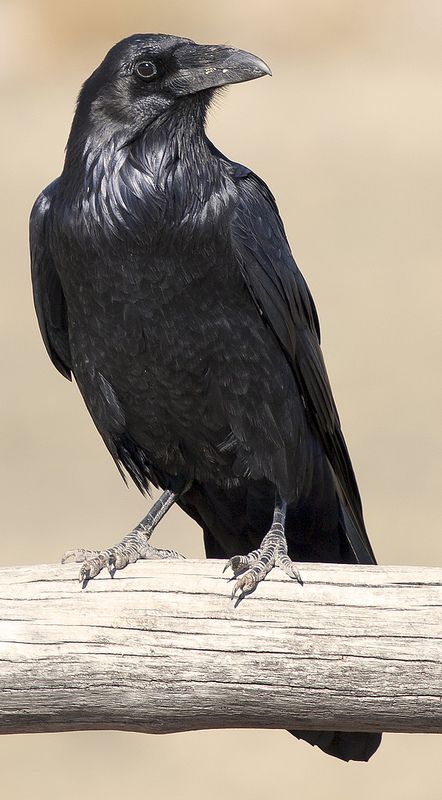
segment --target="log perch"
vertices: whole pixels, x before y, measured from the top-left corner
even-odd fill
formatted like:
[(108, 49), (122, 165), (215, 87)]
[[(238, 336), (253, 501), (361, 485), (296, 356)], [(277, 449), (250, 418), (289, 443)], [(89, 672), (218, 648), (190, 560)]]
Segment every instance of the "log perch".
[(277, 569), (236, 607), (230, 599), (232, 584), (222, 575), (223, 561), (141, 561), (118, 573), (113, 581), (105, 572), (82, 589), (77, 580), (78, 565), (41, 565), (0, 569), (0, 733), (12, 733), (107, 729), (160, 733), (213, 728), (283, 728), (368, 731), (442, 732), (442, 568), (300, 564), (304, 586), (294, 582)]

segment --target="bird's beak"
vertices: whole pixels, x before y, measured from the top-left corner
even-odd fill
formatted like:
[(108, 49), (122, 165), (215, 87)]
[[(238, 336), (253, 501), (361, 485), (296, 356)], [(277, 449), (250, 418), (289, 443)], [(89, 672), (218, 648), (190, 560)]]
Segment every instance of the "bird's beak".
[(251, 80), (267, 75), (272, 75), (271, 70), (265, 62), (256, 56), (245, 51), (221, 46), (209, 46), (186, 43), (175, 51), (178, 69), (172, 79), (173, 86), (175, 93), (180, 95), (193, 94), (203, 90)]

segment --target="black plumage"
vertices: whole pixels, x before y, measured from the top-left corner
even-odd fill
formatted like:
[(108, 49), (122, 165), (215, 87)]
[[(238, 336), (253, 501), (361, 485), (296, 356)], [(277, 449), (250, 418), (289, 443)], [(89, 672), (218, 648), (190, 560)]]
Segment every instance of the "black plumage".
[[(37, 199), (31, 215), (32, 276), (36, 309), (45, 345), (56, 368), (68, 378), (73, 374), (92, 417), (115, 462), (145, 491), (151, 483), (176, 494), (178, 504), (202, 526), (207, 556), (229, 558), (258, 547), (272, 523), (276, 497), (284, 512), (288, 554), (294, 560), (375, 563), (365, 529), (359, 493), (322, 358), (318, 317), (308, 287), (291, 254), (274, 199), (266, 185), (251, 170), (229, 160), (214, 147), (204, 132), (206, 111), (217, 87), (269, 74), (268, 66), (254, 56), (231, 48), (200, 46), (186, 39), (161, 35), (135, 35), (116, 45), (82, 88), (68, 141), (63, 172)], [(340, 758), (366, 760), (380, 743), (378, 734), (303, 733), (298, 734)]]

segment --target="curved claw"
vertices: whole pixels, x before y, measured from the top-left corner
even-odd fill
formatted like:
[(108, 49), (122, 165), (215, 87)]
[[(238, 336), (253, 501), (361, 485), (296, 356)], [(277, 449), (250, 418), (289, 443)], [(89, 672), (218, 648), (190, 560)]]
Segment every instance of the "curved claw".
[(240, 592), (238, 599), (238, 603), (248, 594), (255, 590), (259, 580), (252, 570), (243, 574), (236, 582), (233, 588), (231, 595), (231, 599), (233, 600), (238, 592)]
[(62, 564), (72, 559), (76, 562), (83, 562), (79, 574), (78, 580), (85, 587), (89, 580), (95, 577), (106, 567), (112, 579), (115, 575), (115, 571), (124, 569), (128, 564), (135, 563), (139, 558), (148, 559), (161, 559), (165, 558), (184, 559), (182, 555), (173, 550), (160, 549), (153, 547), (145, 541), (145, 536), (138, 531), (134, 531), (124, 539), (119, 544), (105, 550), (88, 550), (84, 548), (79, 548), (67, 551), (63, 554)]
[(235, 576), (239, 571), (247, 569), (250, 565), (247, 556), (241, 555), (237, 555), (230, 558), (225, 565), (223, 570), (223, 574), (230, 566)]
[(223, 569), (223, 573), (230, 567), (234, 573), (234, 577), (239, 573), (248, 570), (259, 560), (260, 552), (258, 551), (254, 551), (246, 555), (236, 555), (230, 558)]
[(116, 566), (116, 560), (115, 553), (112, 552), (111, 551), (105, 561), (106, 566), (108, 571), (111, 578), (113, 578), (117, 567)]
[(243, 573), (236, 582), (230, 596), (233, 600), (239, 591), (238, 603), (248, 594), (255, 590), (259, 582), (264, 579), (274, 566), (280, 567), (287, 576), (303, 584), (302, 578), (296, 565), (289, 557), (287, 553), (287, 545), (285, 538), (281, 538), (280, 532), (271, 529), (262, 542), (260, 548), (246, 555), (239, 555), (231, 557), (225, 566), (223, 572), (230, 566), (234, 573), (235, 578), (239, 573)]
[(100, 573), (104, 565), (104, 564), (100, 558), (87, 559), (84, 563), (83, 563), (79, 573), (79, 582), (83, 583), (93, 578)]
[(244, 555), (235, 555), (230, 560), (230, 565), (235, 577), (240, 573), (243, 572), (251, 567), (251, 561), (249, 557)]
[(129, 557), (122, 553), (117, 551), (117, 552), (113, 551), (109, 556), (107, 563), (109, 569), (109, 564), (114, 570), (114, 571), (122, 569), (128, 565), (129, 561)]
[(287, 555), (283, 554), (283, 555), (277, 557), (275, 561), (275, 565), (279, 567), (290, 577), (296, 580), (303, 586), (303, 581), (301, 577), (300, 573), (296, 565)]

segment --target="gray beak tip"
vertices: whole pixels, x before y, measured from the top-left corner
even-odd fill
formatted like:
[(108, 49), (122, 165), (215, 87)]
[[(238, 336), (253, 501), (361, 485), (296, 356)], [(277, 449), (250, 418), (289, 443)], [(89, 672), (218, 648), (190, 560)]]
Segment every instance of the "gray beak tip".
[(262, 64), (263, 70), (265, 74), (271, 77), (272, 77), (272, 71), (270, 67), (263, 61)]
[[(250, 56), (252, 62), (254, 67), (259, 70), (262, 76), (267, 75), (272, 77), (272, 72), (271, 68), (267, 65), (265, 61), (256, 56)], [(246, 54), (247, 56), (250, 54)]]

